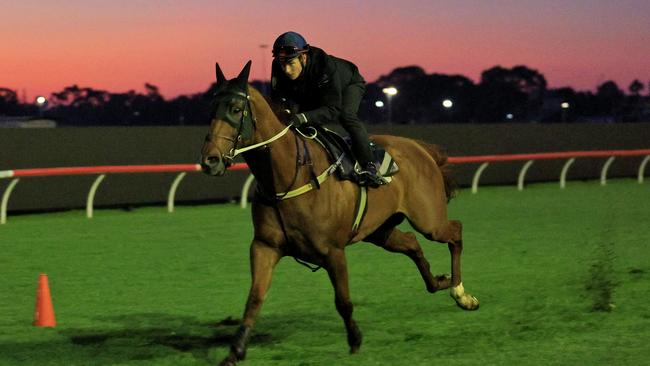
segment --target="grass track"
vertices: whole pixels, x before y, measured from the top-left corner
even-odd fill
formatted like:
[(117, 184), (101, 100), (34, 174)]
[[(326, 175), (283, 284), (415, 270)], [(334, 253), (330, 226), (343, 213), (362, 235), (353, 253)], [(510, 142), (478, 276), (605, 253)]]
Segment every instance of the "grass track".
[[(511, 364), (542, 365), (647, 364), (650, 357), (650, 280), (650, 185), (640, 185), (630, 179), (620, 179), (601, 187), (595, 182), (571, 182), (564, 191), (555, 184), (536, 184), (519, 193), (512, 187), (484, 187), (475, 196), (464, 190), (450, 205), (450, 216), (463, 220), (465, 248), (463, 262), (465, 288), (482, 302), (477, 312), (465, 312), (456, 307), (446, 291), (428, 295), (414, 265), (406, 258), (361, 242), (347, 249), (355, 314), (365, 339), (359, 355), (348, 356), (344, 328), (334, 308), (331, 286), (324, 270), (313, 274), (287, 257), (279, 264), (244, 365), (502, 365)], [(87, 220), (81, 211), (52, 214), (13, 216), (0, 230), (0, 365), (215, 365), (227, 352), (228, 342), (237, 327), (221, 320), (241, 316), (249, 284), (248, 249), (252, 228), (248, 212), (231, 205), (181, 207), (171, 216), (159, 207), (137, 209), (133, 211), (99, 210), (93, 220)], [(58, 325), (54, 330), (31, 327), (37, 277), (41, 271), (49, 274)], [(435, 274), (449, 271), (449, 257), (446, 246), (420, 239)]]

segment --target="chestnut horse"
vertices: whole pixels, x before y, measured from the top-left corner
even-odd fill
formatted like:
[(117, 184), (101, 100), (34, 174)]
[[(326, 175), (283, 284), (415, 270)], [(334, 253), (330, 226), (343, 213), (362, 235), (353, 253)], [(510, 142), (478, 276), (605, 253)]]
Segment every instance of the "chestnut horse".
[[(356, 184), (329, 175), (328, 170), (331, 166), (326, 152), (320, 145), (280, 121), (263, 96), (248, 84), (250, 60), (236, 79), (227, 80), (217, 64), (217, 91), (214, 98), (215, 111), (202, 150), (202, 168), (210, 175), (223, 176), (235, 156), (241, 153), (258, 183), (258, 191), (252, 209), (254, 236), (250, 248), (252, 282), (241, 325), (236, 334), (228, 355), (220, 364), (231, 365), (244, 359), (251, 331), (271, 283), (273, 269), (282, 257), (288, 256), (323, 267), (327, 271), (335, 292), (335, 305), (345, 325), (350, 352), (358, 352), (363, 337), (352, 316), (353, 308), (349, 292), (347, 263), (344, 250), (346, 246), (364, 240), (392, 252), (403, 253), (411, 258), (417, 267), (430, 293), (449, 288), (451, 296), (462, 309), (471, 310), (478, 309), (479, 301), (464, 291), (461, 279), (462, 226), (460, 221), (447, 219), (447, 204), (453, 190), (445, 170), (446, 157), (437, 147), (407, 138), (391, 136), (373, 136), (374, 141), (384, 147), (398, 164), (399, 170), (390, 183), (367, 191), (367, 213), (360, 226), (353, 229), (360, 189)], [(396, 227), (405, 217), (413, 228), (430, 240), (448, 244), (451, 257), (451, 275), (433, 276), (414, 233), (400, 231)], [(319, 174), (319, 184), (313, 181)]]

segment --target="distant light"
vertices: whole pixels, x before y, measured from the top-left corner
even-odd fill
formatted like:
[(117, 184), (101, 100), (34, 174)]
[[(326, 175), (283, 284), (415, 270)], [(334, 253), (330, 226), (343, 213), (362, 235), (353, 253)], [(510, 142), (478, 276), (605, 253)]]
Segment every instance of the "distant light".
[(387, 94), (389, 96), (393, 96), (397, 94), (398, 92), (398, 90), (394, 87), (387, 87), (382, 89), (383, 93)]
[(380, 108), (384, 107), (384, 102), (380, 100), (378, 100), (375, 102), (375, 106), (378, 108)]
[(506, 119), (511, 120), (515, 117), (513, 115), (512, 113), (508, 113), (506, 116)]
[(561, 108), (564, 109), (568, 109), (570, 106), (571, 105), (567, 102), (562, 102), (561, 104)]
[(442, 105), (443, 107), (448, 109), (452, 107), (453, 105), (453, 104), (452, 100), (448, 99), (444, 99), (446, 100), (443, 100)]
[(40, 105), (38, 106), (44, 106), (42, 105), (46, 104), (47, 100), (46, 98), (42, 96), (38, 96), (36, 99), (36, 104)]

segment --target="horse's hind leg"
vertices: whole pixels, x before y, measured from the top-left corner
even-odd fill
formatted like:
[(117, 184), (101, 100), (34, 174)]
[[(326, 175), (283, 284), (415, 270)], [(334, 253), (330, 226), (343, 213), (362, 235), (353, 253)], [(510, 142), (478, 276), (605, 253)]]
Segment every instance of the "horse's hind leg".
[(331, 249), (328, 255), (327, 262), (327, 270), (335, 291), (335, 300), (336, 308), (343, 320), (346, 328), (348, 343), (350, 347), (350, 353), (357, 353), (362, 343), (362, 335), (356, 323), (352, 318), (353, 306), (350, 298), (348, 273), (346, 257), (343, 249)]
[(387, 228), (374, 233), (367, 240), (391, 252), (401, 253), (407, 255), (416, 265), (425, 283), (427, 291), (431, 293), (441, 290), (449, 288), (451, 283), (450, 277), (446, 275), (433, 276), (430, 271), (430, 265), (424, 255), (421, 247), (416, 238), (415, 234), (408, 232), (403, 232), (396, 228)]
[(235, 336), (228, 356), (219, 364), (222, 366), (228, 366), (235, 365), (237, 361), (245, 359), (247, 346), (251, 336), (251, 331), (271, 283), (273, 269), (281, 257), (278, 251), (262, 242), (254, 240), (251, 246), (250, 252), (252, 279), (252, 283), (248, 297), (242, 323)]
[(461, 279), (461, 255), (463, 247), (462, 232), (462, 222), (455, 220), (447, 221), (436, 230), (429, 233), (424, 233), (428, 239), (448, 244), (448, 246), (451, 256), (451, 268), (452, 272), (451, 279), (451, 289), (450, 293), (452, 297), (460, 307), (466, 310), (476, 310), (479, 306), (479, 302), (475, 297), (465, 292)]

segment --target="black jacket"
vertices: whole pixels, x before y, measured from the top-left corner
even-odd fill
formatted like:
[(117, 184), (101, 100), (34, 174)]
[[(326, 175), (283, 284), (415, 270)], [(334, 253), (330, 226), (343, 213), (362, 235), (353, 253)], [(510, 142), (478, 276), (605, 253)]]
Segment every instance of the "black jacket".
[(321, 48), (311, 47), (308, 53), (307, 64), (298, 79), (292, 81), (285, 75), (277, 61), (273, 61), (271, 84), (271, 97), (274, 102), (281, 103), (285, 99), (298, 105), (298, 111), (306, 116), (308, 123), (319, 124), (338, 121), (341, 110), (342, 93), (345, 88), (354, 84), (365, 84), (364, 80), (360, 74), (356, 65), (349, 61), (328, 55)]

